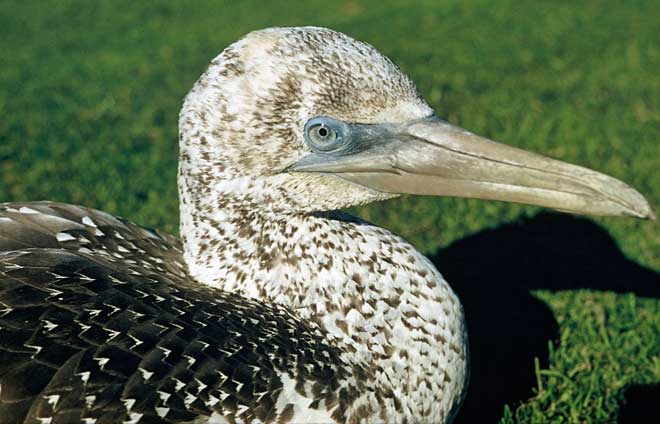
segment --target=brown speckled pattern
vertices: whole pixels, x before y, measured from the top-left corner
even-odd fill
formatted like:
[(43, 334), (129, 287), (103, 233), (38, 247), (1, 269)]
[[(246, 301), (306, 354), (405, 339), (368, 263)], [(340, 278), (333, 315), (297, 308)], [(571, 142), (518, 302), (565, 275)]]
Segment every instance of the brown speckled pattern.
[(400, 69), (370, 46), (333, 31), (316, 28), (278, 28), (251, 33), (216, 57), (187, 97), (180, 116), (180, 145), (182, 154), (179, 177), (181, 224), (185, 260), (198, 281), (255, 299), (283, 304), (325, 329), (330, 337), (328, 343), (341, 343), (348, 352), (343, 356), (351, 361), (367, 364), (380, 391), (393, 395), (391, 400), (382, 405), (377, 398), (366, 394), (352, 405), (380, 411), (369, 419), (445, 421), (456, 410), (465, 387), (468, 353), (461, 303), (431, 263), (405, 241), (383, 229), (331, 210), (382, 199), (393, 195), (374, 192), (330, 175), (279, 172), (310, 152), (303, 139), (302, 127), (313, 116), (328, 116), (350, 122), (373, 123), (395, 123), (428, 117), (432, 112)]

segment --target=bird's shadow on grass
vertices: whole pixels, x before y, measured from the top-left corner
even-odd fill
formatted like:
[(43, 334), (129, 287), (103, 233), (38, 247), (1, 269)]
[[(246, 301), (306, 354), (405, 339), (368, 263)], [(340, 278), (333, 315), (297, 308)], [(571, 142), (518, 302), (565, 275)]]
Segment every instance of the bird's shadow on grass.
[[(536, 289), (555, 290), (592, 289), (631, 293), (647, 297), (660, 297), (659, 274), (626, 258), (608, 233), (601, 227), (588, 219), (559, 214), (542, 213), (534, 217), (482, 232), (460, 240), (437, 252), (431, 259), (462, 300), (468, 325), (471, 351), (471, 376), (468, 394), (455, 423), (496, 422), (502, 417), (504, 404), (515, 406), (531, 396), (535, 385), (534, 358), (539, 358), (542, 367), (547, 367), (548, 343), (558, 338), (558, 325), (548, 306), (529, 293)], [(635, 411), (657, 406), (639, 399)]]
[(660, 407), (657, 406), (660, 399), (660, 384), (656, 385), (635, 385), (627, 389), (625, 396), (625, 401), (619, 412), (618, 422), (621, 424), (630, 423), (660, 423)]

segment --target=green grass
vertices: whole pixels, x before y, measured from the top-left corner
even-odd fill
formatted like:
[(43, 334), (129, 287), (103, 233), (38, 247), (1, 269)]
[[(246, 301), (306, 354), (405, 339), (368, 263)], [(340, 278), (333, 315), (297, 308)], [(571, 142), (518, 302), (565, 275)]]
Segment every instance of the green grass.
[[(611, 421), (615, 415), (622, 397), (624, 389), (633, 384), (657, 384), (660, 380), (660, 346), (657, 340), (660, 330), (660, 320), (657, 315), (660, 310), (660, 299), (636, 298), (633, 294), (596, 293), (588, 291), (567, 291), (557, 293), (539, 292), (538, 297), (550, 305), (562, 329), (559, 346), (550, 345), (550, 369), (537, 370), (536, 396), (517, 410), (515, 416), (521, 422), (602, 422)], [(502, 420), (503, 423), (512, 422), (514, 417), (510, 416)]]
[[(360, 0), (331, 3), (313, 0), (297, 4), (248, 2), (52, 2), (30, 1), (0, 3), (0, 201), (49, 199), (81, 204), (117, 213), (141, 224), (175, 233), (177, 225), (176, 172), (177, 150), (177, 114), (183, 96), (213, 56), (249, 30), (271, 26), (316, 25), (332, 27), (375, 45), (409, 73), (439, 116), (488, 137), (603, 171), (636, 186), (657, 208), (660, 198), (660, 33), (656, 1), (609, 2), (590, 0), (584, 2), (490, 1), (422, 1), (413, 3)], [(551, 309), (559, 326), (559, 341), (551, 345), (547, 368), (539, 367), (532, 398), (501, 406), (503, 421), (597, 422), (615, 419), (626, 387), (633, 384), (660, 384), (660, 310), (657, 299), (597, 290), (543, 290), (542, 286), (533, 293)], [(359, 215), (398, 232), (430, 255), (469, 235), (536, 216), (538, 208), (472, 200), (406, 197), (356, 210)], [(656, 271), (660, 268), (660, 238), (657, 224), (628, 219), (590, 218), (597, 226), (611, 235), (625, 258)], [(534, 355), (530, 353), (527, 366), (534, 365)]]

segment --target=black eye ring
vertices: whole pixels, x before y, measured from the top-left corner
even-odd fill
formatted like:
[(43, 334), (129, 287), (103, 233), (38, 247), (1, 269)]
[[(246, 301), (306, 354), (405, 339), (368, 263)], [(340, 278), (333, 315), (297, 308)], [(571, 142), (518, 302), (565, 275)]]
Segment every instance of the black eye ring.
[(349, 126), (342, 122), (328, 117), (321, 116), (310, 119), (306, 124), (304, 130), (305, 141), (314, 151), (329, 152), (340, 149), (348, 138), (349, 132)]

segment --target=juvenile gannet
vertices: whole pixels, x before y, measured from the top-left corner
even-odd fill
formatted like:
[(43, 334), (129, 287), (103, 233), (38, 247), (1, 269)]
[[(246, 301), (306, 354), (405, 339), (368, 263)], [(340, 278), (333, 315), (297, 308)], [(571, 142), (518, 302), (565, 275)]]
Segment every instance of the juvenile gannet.
[(354, 205), (392, 198), (401, 193), (471, 197), (527, 203), (577, 213), (652, 218), (650, 206), (638, 192), (612, 177), (487, 140), (440, 120), (400, 69), (371, 46), (326, 28), (271, 28), (250, 33), (217, 56), (186, 97), (179, 120), (180, 163), (178, 181), (180, 200), (181, 240), (159, 234), (100, 211), (52, 202), (8, 203), (0, 205), (0, 412), (1, 421), (51, 423), (242, 422), (448, 422), (455, 416), (465, 392), (468, 373), (467, 335), (461, 304), (432, 263), (399, 236), (336, 210)]

